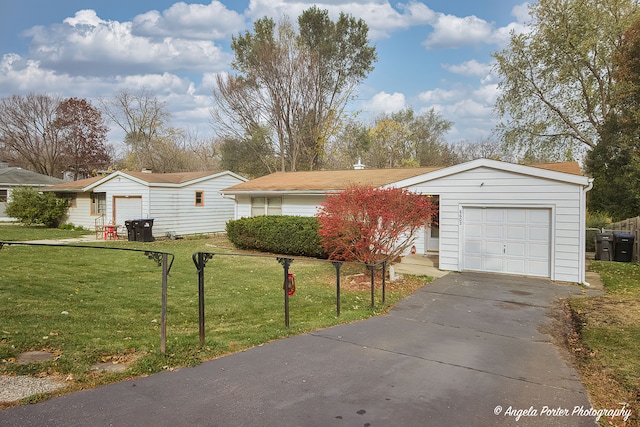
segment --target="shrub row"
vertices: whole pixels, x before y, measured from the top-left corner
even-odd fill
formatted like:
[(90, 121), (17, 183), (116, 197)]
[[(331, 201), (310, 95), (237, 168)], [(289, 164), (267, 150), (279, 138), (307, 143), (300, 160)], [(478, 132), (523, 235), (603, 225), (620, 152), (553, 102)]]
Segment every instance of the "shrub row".
[(259, 216), (228, 221), (226, 225), (227, 237), (239, 249), (253, 250), (293, 256), (304, 256), (322, 258), (326, 258), (326, 254), (322, 248), (318, 231), (318, 223), (316, 217), (280, 216)]

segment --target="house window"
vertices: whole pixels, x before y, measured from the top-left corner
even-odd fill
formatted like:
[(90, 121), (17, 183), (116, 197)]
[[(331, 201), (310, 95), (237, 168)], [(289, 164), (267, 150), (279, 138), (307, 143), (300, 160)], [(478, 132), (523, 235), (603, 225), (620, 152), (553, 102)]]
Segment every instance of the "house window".
[(282, 197), (253, 197), (251, 200), (251, 216), (268, 215), (282, 215)]
[(196, 191), (195, 194), (195, 205), (198, 206), (204, 206), (204, 191)]
[(99, 215), (106, 214), (106, 193), (91, 193), (91, 215)]
[(4, 189), (0, 189), (0, 203), (6, 203), (8, 198), (8, 190)]

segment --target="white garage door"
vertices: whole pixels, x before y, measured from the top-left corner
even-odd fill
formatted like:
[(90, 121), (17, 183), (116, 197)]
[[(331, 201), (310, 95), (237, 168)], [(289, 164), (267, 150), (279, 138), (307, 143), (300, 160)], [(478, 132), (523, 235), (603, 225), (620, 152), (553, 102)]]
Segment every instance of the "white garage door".
[(470, 208), (463, 208), (463, 270), (469, 270), (550, 277), (550, 237), (551, 229), (550, 225), (551, 211), (547, 209), (507, 208)]
[(116, 225), (123, 226), (126, 220), (141, 219), (142, 217), (142, 197), (116, 197), (114, 199), (114, 217)]

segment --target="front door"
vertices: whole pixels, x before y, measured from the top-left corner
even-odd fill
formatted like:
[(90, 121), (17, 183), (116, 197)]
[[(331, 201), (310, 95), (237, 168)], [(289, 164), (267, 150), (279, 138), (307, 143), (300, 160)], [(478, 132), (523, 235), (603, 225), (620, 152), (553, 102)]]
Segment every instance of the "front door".
[(437, 211), (432, 217), (428, 227), (425, 228), (425, 254), (439, 252), (439, 196), (430, 196), (434, 204), (436, 205)]

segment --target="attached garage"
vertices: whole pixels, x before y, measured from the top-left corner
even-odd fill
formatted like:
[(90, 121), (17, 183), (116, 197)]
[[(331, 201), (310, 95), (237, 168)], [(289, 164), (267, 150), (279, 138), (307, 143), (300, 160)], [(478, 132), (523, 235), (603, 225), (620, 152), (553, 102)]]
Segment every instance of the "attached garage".
[(480, 271), (550, 277), (551, 241), (551, 209), (541, 208), (531, 208), (463, 207), (462, 269)]
[[(423, 194), (438, 195), (440, 204), (439, 245), (439, 269), (454, 271), (476, 271), (544, 277), (559, 281), (585, 283), (585, 226), (586, 194), (591, 187), (591, 181), (582, 174), (577, 163), (553, 163), (528, 166), (481, 159), (443, 169), (392, 184)], [(416, 246), (419, 253), (429, 245), (419, 239)]]

